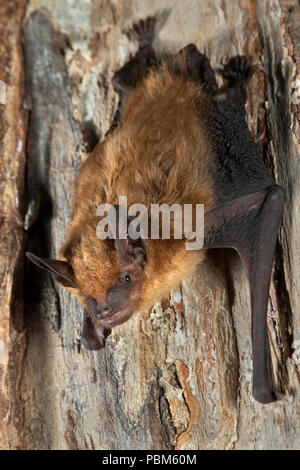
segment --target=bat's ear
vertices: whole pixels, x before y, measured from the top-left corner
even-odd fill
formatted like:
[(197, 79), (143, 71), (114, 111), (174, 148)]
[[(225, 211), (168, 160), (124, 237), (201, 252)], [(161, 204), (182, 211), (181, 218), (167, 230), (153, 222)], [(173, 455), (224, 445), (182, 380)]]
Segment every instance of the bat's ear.
[(130, 237), (128, 233), (128, 226), (133, 219), (129, 216), (124, 208), (118, 205), (114, 205), (115, 216), (111, 218), (109, 216), (109, 220), (114, 222), (114, 226), (110, 227), (115, 241), (119, 260), (123, 264), (129, 264), (136, 263), (143, 266), (146, 261), (146, 246), (140, 226), (138, 231), (141, 235), (136, 239)]
[(71, 267), (67, 262), (63, 261), (50, 259), (40, 258), (30, 252), (26, 252), (26, 255), (29, 260), (41, 268), (51, 273), (57, 281), (65, 287), (76, 287), (74, 279), (74, 275), (73, 271)]

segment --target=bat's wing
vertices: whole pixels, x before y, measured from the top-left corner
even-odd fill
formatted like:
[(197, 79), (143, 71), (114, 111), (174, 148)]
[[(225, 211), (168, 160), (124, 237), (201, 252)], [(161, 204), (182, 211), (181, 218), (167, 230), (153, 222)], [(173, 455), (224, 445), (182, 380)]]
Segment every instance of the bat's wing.
[(235, 199), (227, 201), (205, 214), (205, 239), (204, 248), (210, 248), (231, 247), (238, 251), (246, 270), (249, 281), (251, 299), (252, 323), (253, 385), (253, 395), (256, 400), (265, 404), (276, 400), (276, 392), (272, 375), (270, 350), (267, 326), (267, 308), (272, 266), (278, 230), (282, 214), (284, 199), (284, 190), (275, 185), (267, 189), (260, 191)]

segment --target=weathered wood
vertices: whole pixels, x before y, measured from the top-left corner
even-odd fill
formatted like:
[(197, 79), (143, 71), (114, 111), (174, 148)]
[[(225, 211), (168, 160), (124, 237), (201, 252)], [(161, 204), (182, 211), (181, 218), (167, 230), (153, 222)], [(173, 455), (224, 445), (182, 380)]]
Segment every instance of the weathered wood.
[(20, 390), (19, 386), (25, 342), (23, 322), (23, 247), (24, 177), (27, 112), (21, 107), (24, 95), (24, 72), (22, 60), (21, 37), (22, 20), (25, 10), (25, 1), (13, 2), (6, 2), (2, 0), (0, 4), (0, 55), (1, 59), (0, 76), (1, 83), (0, 104), (0, 153), (1, 157), (0, 168), (0, 448), (20, 448), (22, 444), (22, 404), (20, 400)]
[[(26, 111), (22, 110), (22, 74), (20, 28), (25, 2), (11, 2), (17, 13), (5, 26), (14, 34), (5, 38), (6, 55), (11, 57), (4, 80), (15, 84), (8, 104), (3, 108), (1, 138), (4, 145), (4, 159), (0, 174), (1, 257), (0, 332), (0, 444), (0, 448), (58, 449), (300, 449), (300, 399), (299, 366), (291, 359), (293, 341), (300, 340), (300, 292), (299, 173), (300, 107), (292, 103), (292, 84), (300, 70), (299, 29), (300, 8), (296, 0), (173, 1), (107, 0), (63, 2), (56, 0), (29, 0), (23, 25), (23, 35), (27, 92), (26, 105), (31, 109), (27, 136), (26, 182), (28, 207), (41, 196), (37, 219), (24, 235), (22, 224), (25, 217), (23, 205), (16, 205), (15, 199), (24, 195), (24, 146), (16, 145), (26, 139)], [(193, 42), (207, 54), (217, 70), (222, 58), (241, 53), (254, 56), (264, 69), (256, 74), (251, 83), (247, 108), (250, 128), (274, 177), (287, 191), (283, 222), (280, 232), (270, 296), (268, 319), (275, 376), (285, 399), (275, 404), (261, 405), (251, 397), (251, 371), (250, 308), (247, 282), (237, 255), (229, 250), (212, 251), (193, 276), (183, 282), (180, 291), (171, 293), (169, 300), (155, 306), (151, 312), (143, 312), (113, 331), (104, 350), (92, 352), (82, 349), (79, 342), (82, 311), (76, 300), (54, 284), (49, 277), (32, 266), (26, 266), (24, 308), (22, 301), (22, 255), (26, 239), (26, 247), (42, 256), (57, 256), (65, 235), (72, 205), (73, 185), (79, 165), (108, 129), (118, 101), (110, 83), (113, 73), (137, 47), (123, 34), (133, 21), (154, 13), (158, 15), (158, 35), (154, 46), (174, 50)], [(26, 330), (26, 352), (23, 358), (24, 345), (23, 312)]]

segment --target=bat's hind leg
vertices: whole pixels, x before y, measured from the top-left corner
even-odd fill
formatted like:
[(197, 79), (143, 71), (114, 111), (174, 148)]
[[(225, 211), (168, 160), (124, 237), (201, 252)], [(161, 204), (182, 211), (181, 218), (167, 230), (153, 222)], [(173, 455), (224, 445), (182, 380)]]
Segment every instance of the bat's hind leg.
[(155, 52), (152, 45), (155, 35), (155, 31), (156, 17), (149, 17), (144, 20), (140, 20), (137, 24), (134, 24), (132, 28), (128, 33), (129, 37), (138, 41), (139, 47), (135, 55), (126, 62), (122, 68), (115, 73), (112, 79), (112, 84), (119, 97), (119, 102), (118, 107), (115, 113), (114, 118), (109, 130), (105, 135), (106, 136), (118, 126), (124, 103), (129, 92), (136, 87), (137, 83), (143, 79), (147, 75), (149, 68), (157, 62)]
[(113, 86), (116, 92), (122, 97), (123, 92), (135, 87), (139, 81), (145, 77), (150, 67), (156, 63), (156, 56), (152, 45), (155, 35), (155, 25), (156, 21), (155, 17), (148, 17), (147, 19), (141, 20), (136, 24), (134, 24), (132, 28), (128, 33), (129, 37), (138, 41), (139, 47), (135, 55), (119, 70), (113, 75), (112, 82)]

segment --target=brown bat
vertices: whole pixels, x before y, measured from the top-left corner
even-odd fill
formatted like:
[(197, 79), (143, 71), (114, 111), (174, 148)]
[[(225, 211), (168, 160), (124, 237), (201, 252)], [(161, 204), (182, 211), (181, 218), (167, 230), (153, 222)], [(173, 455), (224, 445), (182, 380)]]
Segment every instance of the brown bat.
[[(61, 250), (61, 260), (39, 258), (31, 253), (26, 253), (30, 260), (53, 275), (65, 287), (73, 291), (85, 307), (82, 336), (82, 344), (93, 351), (102, 348), (111, 328), (128, 320), (134, 312), (149, 308), (173, 288), (204, 259), (206, 248), (233, 247), (240, 255), (248, 276), (251, 295), (253, 363), (253, 395), (260, 403), (268, 403), (276, 400), (278, 396), (273, 382), (267, 326), (267, 307), (272, 264), (284, 199), (284, 191), (275, 182), (268, 170), (250, 134), (245, 118), (246, 86), (257, 67), (252, 65), (251, 60), (242, 56), (232, 57), (222, 71), (227, 84), (219, 88), (207, 57), (199, 52), (194, 44), (190, 44), (176, 54), (158, 58), (153, 49), (155, 18), (148, 18), (134, 26), (132, 31), (139, 44), (138, 52), (114, 75), (112, 83), (119, 96), (119, 106), (112, 125), (104, 141), (98, 144), (79, 172), (72, 220), (65, 243)], [(185, 250), (185, 239), (144, 239), (142, 235), (135, 240), (129, 236), (124, 240), (116, 230), (112, 239), (101, 240), (96, 237), (97, 222), (96, 209), (100, 204), (109, 203), (114, 206), (119, 217), (118, 199), (124, 195), (128, 197), (128, 206), (138, 202), (149, 208), (151, 203), (162, 204), (204, 204), (205, 216), (205, 238), (203, 250)]]

